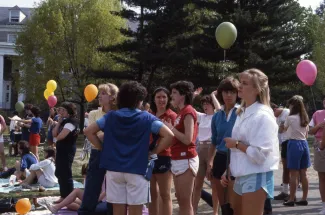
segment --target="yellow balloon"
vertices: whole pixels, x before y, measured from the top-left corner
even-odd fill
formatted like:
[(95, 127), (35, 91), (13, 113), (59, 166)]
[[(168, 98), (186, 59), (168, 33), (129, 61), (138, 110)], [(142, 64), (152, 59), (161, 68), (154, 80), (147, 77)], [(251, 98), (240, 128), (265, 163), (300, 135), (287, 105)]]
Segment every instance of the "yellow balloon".
[(57, 85), (56, 81), (52, 80), (51, 80), (49, 81), (48, 81), (46, 86), (47, 88), (50, 92), (54, 92), (56, 90), (57, 86)]
[(48, 97), (54, 95), (54, 92), (50, 92), (49, 89), (46, 89), (44, 92), (44, 96), (47, 101), (48, 99)]
[(24, 198), (19, 200), (18, 200), (15, 206), (16, 212), (19, 214), (27, 214), (31, 209), (31, 204), (28, 198)]
[(97, 96), (98, 95), (98, 91), (97, 87), (93, 84), (88, 84), (90, 85), (87, 85), (84, 91), (84, 94), (87, 101), (90, 102), (94, 100)]

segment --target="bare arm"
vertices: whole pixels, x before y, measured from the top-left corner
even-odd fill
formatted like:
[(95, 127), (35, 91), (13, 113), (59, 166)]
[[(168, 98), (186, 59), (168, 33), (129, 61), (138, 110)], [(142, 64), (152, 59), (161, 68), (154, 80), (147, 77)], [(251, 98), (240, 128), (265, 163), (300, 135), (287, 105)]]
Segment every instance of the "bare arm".
[(172, 131), (165, 125), (164, 125), (160, 128), (159, 133), (160, 138), (159, 143), (156, 148), (152, 151), (152, 154), (158, 154), (164, 150), (165, 149), (171, 146), (174, 135)]
[(182, 142), (182, 143), (186, 145), (190, 145), (192, 141), (194, 133), (194, 121), (193, 116), (189, 115), (186, 115), (184, 120), (185, 132), (185, 133), (180, 132), (175, 128), (171, 128), (171, 130), (174, 134), (176, 138)]
[(84, 133), (93, 146), (98, 149), (101, 150), (102, 146), (102, 143), (100, 139), (97, 134), (100, 130), (99, 125), (98, 127), (97, 123), (91, 123), (84, 131)]
[(211, 94), (212, 101), (215, 109), (217, 111), (221, 109), (221, 106), (217, 98), (216, 97), (217, 93), (217, 89), (215, 92), (214, 90)]

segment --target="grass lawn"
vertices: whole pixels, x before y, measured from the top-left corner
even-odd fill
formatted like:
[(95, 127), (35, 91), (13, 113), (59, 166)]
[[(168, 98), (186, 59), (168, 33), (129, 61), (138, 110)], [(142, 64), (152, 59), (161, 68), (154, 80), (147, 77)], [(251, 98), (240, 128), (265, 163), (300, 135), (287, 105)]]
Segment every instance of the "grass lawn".
[[(80, 153), (83, 145), (83, 140), (84, 136), (83, 135), (79, 135), (77, 142), (77, 150), (74, 161), (72, 166), (73, 178), (75, 180), (83, 183), (83, 179), (80, 173), (81, 173), (81, 170), (82, 164), (89, 162), (88, 161), (87, 157), (84, 161), (81, 161), (80, 157)], [(0, 198), (8, 197), (8, 196), (16, 198), (33, 197), (55, 196), (59, 196), (59, 191), (48, 191), (44, 192), (32, 191), (23, 191), (25, 192), (15, 193), (0, 193)], [(7, 166), (9, 168), (14, 167), (14, 165), (16, 160), (20, 160), (20, 157), (9, 157), (8, 146), (8, 142), (5, 142), (5, 150)], [(39, 151), (40, 160), (44, 160), (44, 156), (43, 149), (47, 147), (47, 143), (45, 143), (41, 145), (40, 144)]]

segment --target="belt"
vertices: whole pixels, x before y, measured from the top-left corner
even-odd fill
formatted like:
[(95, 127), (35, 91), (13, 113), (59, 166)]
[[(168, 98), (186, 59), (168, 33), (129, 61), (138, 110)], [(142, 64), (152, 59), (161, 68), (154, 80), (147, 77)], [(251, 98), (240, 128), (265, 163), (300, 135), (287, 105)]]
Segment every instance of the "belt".
[(199, 141), (199, 144), (202, 145), (210, 145), (211, 143), (211, 141)]

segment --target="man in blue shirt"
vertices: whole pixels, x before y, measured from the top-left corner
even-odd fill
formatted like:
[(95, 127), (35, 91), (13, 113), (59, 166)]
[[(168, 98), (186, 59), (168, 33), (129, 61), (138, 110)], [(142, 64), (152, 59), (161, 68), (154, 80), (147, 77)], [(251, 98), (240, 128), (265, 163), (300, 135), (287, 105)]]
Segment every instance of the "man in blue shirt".
[[(139, 110), (147, 94), (146, 89), (138, 82), (131, 81), (126, 83), (121, 86), (117, 98), (117, 102), (119, 110), (109, 112), (95, 123), (91, 124), (85, 131), (85, 133), (90, 142), (98, 149), (102, 149), (100, 167), (107, 170), (106, 177), (106, 189), (107, 201), (113, 204), (114, 215), (126, 214), (126, 205), (129, 205), (129, 214), (142, 215), (142, 208), (143, 204), (150, 202), (149, 186), (150, 182), (145, 177), (148, 168), (149, 144), (151, 134), (158, 134), (161, 138), (157, 147), (150, 153), (157, 154), (169, 147), (173, 137), (173, 133), (157, 118), (149, 113)], [(104, 140), (102, 144), (96, 133), (100, 130), (104, 131)]]

